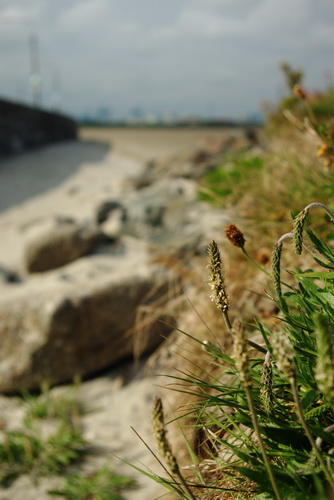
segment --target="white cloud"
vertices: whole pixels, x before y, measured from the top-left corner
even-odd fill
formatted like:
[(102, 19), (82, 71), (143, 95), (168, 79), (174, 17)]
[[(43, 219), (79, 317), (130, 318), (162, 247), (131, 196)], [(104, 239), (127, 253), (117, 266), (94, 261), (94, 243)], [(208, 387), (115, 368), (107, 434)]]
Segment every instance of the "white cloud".
[(137, 104), (149, 112), (167, 108), (177, 111), (204, 111), (211, 102), (214, 108), (233, 115), (246, 113), (247, 101), (252, 109), (262, 98), (275, 97), (280, 79), (278, 65), (283, 59), (303, 67), (314, 85), (322, 86), (324, 71), (331, 66), (330, 51), (334, 49), (334, 38), (331, 34), (334, 14), (331, 0), (251, 0), (114, 0), (1, 0), (0, 17), (9, 13), (17, 18), (28, 17), (32, 25), (23, 29), (21, 24), (0, 30), (0, 55), (2, 63), (2, 74), (0, 78), (0, 94), (11, 96), (14, 88), (24, 87), (28, 67), (27, 38), (29, 30), (34, 29), (39, 34), (44, 82), (50, 79), (55, 67), (62, 74), (64, 103), (69, 111), (74, 112), (110, 103), (121, 114)]

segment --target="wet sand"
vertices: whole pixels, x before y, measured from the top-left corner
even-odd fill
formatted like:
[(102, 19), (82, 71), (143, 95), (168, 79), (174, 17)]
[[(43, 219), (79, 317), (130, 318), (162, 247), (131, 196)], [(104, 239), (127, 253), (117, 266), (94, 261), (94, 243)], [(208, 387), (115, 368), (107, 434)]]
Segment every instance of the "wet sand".
[[(210, 141), (226, 138), (231, 134), (238, 135), (242, 132), (237, 129), (216, 128), (170, 129), (90, 128), (86, 127), (79, 130), (79, 140), (52, 145), (14, 156), (0, 159), (0, 212), (20, 204), (59, 186), (71, 177), (75, 176), (79, 179), (84, 167), (103, 164), (110, 161), (110, 154), (117, 153), (119, 157), (126, 157), (143, 165), (147, 161), (152, 159), (160, 160), (176, 156), (199, 149)], [(123, 173), (110, 169), (110, 179), (111, 183), (114, 176), (120, 177)], [(129, 175), (127, 170), (123, 175)]]
[(103, 142), (111, 144), (112, 148), (124, 154), (132, 156), (142, 161), (145, 161), (153, 159), (158, 160), (177, 156), (184, 153), (193, 151), (206, 145), (209, 140), (218, 140), (232, 135), (236, 136), (242, 134), (242, 130), (235, 128), (170, 128), (172, 129), (165, 128), (161, 129), (157, 128), (148, 129), (132, 128), (94, 128), (86, 127), (80, 130), (80, 137), (85, 140), (89, 140)]
[(82, 141), (71, 141), (44, 147), (14, 156), (0, 158), (0, 212), (21, 203), (42, 193), (58, 186), (69, 177), (77, 172), (83, 164), (90, 163), (101, 162), (108, 152), (109, 146), (102, 143), (93, 143)]

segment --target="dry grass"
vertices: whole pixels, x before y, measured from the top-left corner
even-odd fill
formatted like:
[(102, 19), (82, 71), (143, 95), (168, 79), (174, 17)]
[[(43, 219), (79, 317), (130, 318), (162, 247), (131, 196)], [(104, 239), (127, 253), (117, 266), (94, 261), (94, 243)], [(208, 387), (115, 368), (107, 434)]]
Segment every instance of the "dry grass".
[[(301, 132), (290, 127), (269, 140), (265, 158), (265, 168), (244, 193), (237, 206), (240, 216), (252, 221), (253, 230), (258, 236), (259, 228), (263, 229), (262, 233), (266, 236), (265, 243), (272, 242), (283, 233), (291, 221), (291, 210), (298, 212), (306, 205), (320, 198), (323, 203), (331, 205), (334, 192), (334, 172), (324, 166), (321, 160), (316, 157), (316, 152), (319, 145), (319, 140), (308, 132)], [(319, 227), (319, 220), (316, 225)]]

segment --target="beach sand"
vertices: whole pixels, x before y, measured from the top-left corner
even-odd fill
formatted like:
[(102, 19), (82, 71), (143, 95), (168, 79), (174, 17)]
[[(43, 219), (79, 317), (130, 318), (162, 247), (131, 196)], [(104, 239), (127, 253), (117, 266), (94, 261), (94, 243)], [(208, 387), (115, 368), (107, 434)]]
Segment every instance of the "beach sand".
[[(26, 225), (39, 218), (61, 215), (81, 220), (91, 219), (97, 203), (119, 193), (125, 180), (130, 176), (139, 174), (148, 159), (163, 159), (199, 149), (210, 137), (227, 137), (228, 131), (206, 129), (184, 130), (166, 130), (82, 129), (80, 133), (80, 141), (53, 145), (14, 157), (0, 159), (0, 231), (2, 242), (0, 248), (0, 264), (19, 271), (22, 258), (20, 244), (21, 232)], [(151, 378), (141, 379), (125, 385), (120, 382), (125, 367), (116, 370), (99, 378), (83, 383), (80, 392), (87, 406), (97, 409), (84, 418), (85, 437), (97, 446), (106, 445), (109, 459), (114, 454), (137, 465), (139, 461), (159, 472), (159, 468), (154, 459), (131, 429), (132, 425), (140, 435), (151, 444), (150, 417), (152, 401), (158, 382)], [(0, 500), (11, 498), (15, 500), (25, 499), (44, 500), (50, 498), (47, 494), (47, 482), (42, 482), (40, 488), (33, 485), (28, 478), (21, 478), (8, 490), (0, 492)], [(152, 500), (159, 495), (156, 483), (136, 473), (141, 485), (141, 490), (124, 493), (127, 500)], [(123, 464), (122, 471), (132, 475), (132, 469)], [(2, 402), (6, 407), (6, 397)]]

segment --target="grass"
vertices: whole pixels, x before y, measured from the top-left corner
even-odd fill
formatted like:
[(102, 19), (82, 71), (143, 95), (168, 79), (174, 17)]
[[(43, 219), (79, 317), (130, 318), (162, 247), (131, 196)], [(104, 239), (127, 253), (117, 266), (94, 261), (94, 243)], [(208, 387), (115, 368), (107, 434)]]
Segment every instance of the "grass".
[(53, 496), (62, 497), (68, 500), (121, 500), (125, 498), (123, 495), (124, 490), (135, 488), (136, 484), (134, 480), (114, 472), (109, 466), (106, 466), (90, 475), (84, 476), (74, 473), (69, 474), (65, 482), (64, 486), (58, 489), (49, 491), (49, 494)]
[[(260, 137), (260, 143), (266, 145), (261, 154), (243, 150), (227, 153), (217, 160), (216, 168), (206, 173), (201, 180), (198, 190), (200, 200), (211, 202), (216, 206), (236, 210), (239, 218), (243, 218), (252, 232), (256, 226), (256, 239), (261, 234), (264, 244), (271, 244), (276, 235), (284, 231), (291, 219), (291, 208), (297, 210), (314, 201), (321, 201), (334, 210), (334, 165), (333, 88), (329, 87), (324, 93), (314, 96), (304, 91), (300, 86), (304, 74), (299, 70), (294, 72), (288, 64), (283, 64), (282, 69), (290, 93), (268, 116), (267, 124)], [(328, 218), (320, 212), (316, 215), (318, 232), (324, 237), (333, 236), (325, 232), (328, 225)], [(294, 94), (296, 81), (304, 98), (299, 98)]]
[[(164, 478), (180, 498), (208, 498), (212, 499), (231, 498), (325, 499), (334, 494), (334, 312), (334, 252), (305, 225), (301, 234), (294, 228), (294, 237), (307, 239), (317, 253), (313, 268), (304, 270), (297, 268), (293, 271), (294, 285), (280, 284), (280, 295), (273, 299), (281, 309), (280, 321), (273, 330), (256, 320), (251, 324), (243, 324), (238, 317), (238, 325), (229, 328), (235, 344), (235, 356), (227, 356), (216, 345), (201, 344), (211, 358), (212, 366), (221, 366), (221, 372), (200, 377), (191, 372), (172, 378), (185, 395), (192, 395), (198, 387), (201, 397), (192, 410), (193, 425), (205, 430), (206, 438), (204, 444), (209, 461), (197, 464), (185, 478), (191, 495), (177, 479)], [(213, 294), (217, 296), (217, 306), (226, 295), (224, 280), (216, 277), (221, 271), (213, 253), (210, 269)], [(173, 452), (169, 443), (160, 443), (167, 438), (161, 431), (157, 437), (162, 455), (167, 464), (176, 463), (170, 457)], [(266, 355), (248, 344), (255, 332), (262, 336), (261, 348), (265, 347)], [(221, 312), (233, 315), (232, 307)], [(174, 465), (170, 472), (173, 476), (178, 468)], [(236, 325), (230, 318), (226, 324)]]
[(5, 431), (3, 434), (3, 440), (0, 446), (0, 483), (3, 487), (7, 487), (19, 476), (23, 474), (29, 474), (36, 478), (43, 476), (63, 474), (67, 467), (82, 460), (87, 452), (87, 443), (83, 437), (80, 429), (74, 426), (69, 422), (62, 421), (58, 423), (53, 433), (48, 437), (42, 436), (39, 426), (30, 419), (29, 425), (19, 431)]
[[(202, 437), (201, 455), (190, 449), (191, 460), (187, 467), (181, 468), (165, 430), (162, 402), (159, 403), (159, 425), (156, 405), (152, 415), (158, 449), (167, 469), (164, 477), (150, 472), (149, 477), (173, 492), (173, 498), (215, 500), (228, 498), (287, 499), (334, 499), (334, 251), (330, 244), (333, 239), (334, 149), (334, 129), (330, 124), (319, 128), (314, 122), (314, 108), (305, 122), (305, 129), (282, 134), (273, 139), (271, 148), (258, 161), (256, 156), (250, 164), (245, 151), (206, 174), (199, 189), (201, 198), (223, 207), (234, 206), (257, 231), (255, 238), (247, 244), (234, 225), (228, 226), (234, 230), (226, 232), (231, 242), (242, 250), (248, 261), (252, 261), (251, 252), (263, 238), (274, 247), (272, 261), (272, 282), (264, 292), (271, 301), (276, 314), (272, 321), (261, 321), (257, 316), (244, 320), (242, 311), (229, 295), (218, 246), (214, 241), (209, 244), (209, 282), (212, 293), (211, 297), (222, 314), (221, 328), (231, 337), (234, 344), (234, 353), (225, 352), (217, 342), (204, 342), (185, 332), (185, 336), (200, 347), (185, 371), (169, 376), (174, 390), (183, 394), (184, 400), (194, 402), (188, 409), (188, 417)], [(209, 358), (207, 368), (199, 374), (195, 367)], [(285, 242), (289, 239), (293, 241), (297, 256), (293, 254), (292, 247)], [(299, 88), (300, 99), (306, 99), (304, 92)], [(298, 110), (310, 107), (301, 102)], [(232, 239), (239, 233), (238, 242)], [(185, 441), (184, 446), (190, 448), (190, 443)], [(288, 261), (291, 268), (284, 269)]]
[[(322, 160), (316, 157), (320, 141), (316, 141), (311, 137), (289, 127), (288, 138), (285, 129), (277, 132), (275, 136), (268, 141), (269, 146), (262, 156), (249, 157), (249, 153), (241, 152), (235, 154), (232, 163), (228, 158), (214, 170), (204, 175), (199, 186), (199, 199), (213, 204), (218, 208), (229, 208), (237, 211), (238, 217), (243, 219), (248, 227), (248, 234), (255, 237), (255, 227), (257, 239), (261, 234), (263, 245), (270, 245), (277, 234), (284, 231), (291, 220), (291, 210), (296, 207), (295, 211), (313, 201), (320, 200), (334, 210), (334, 169), (324, 167)], [(325, 214), (319, 212), (317, 219), (317, 226), (320, 233), (328, 228), (328, 219)], [(290, 204), (293, 199), (293, 208)]]
[(226, 200), (236, 195), (236, 190), (241, 190), (244, 185), (259, 175), (263, 167), (264, 159), (258, 156), (253, 156), (245, 152), (241, 153), (227, 156), (223, 164), (210, 171), (206, 174), (199, 187), (199, 193), (198, 197), (200, 201), (207, 201), (215, 203), (222, 206)]
[(67, 392), (56, 396), (53, 395), (48, 384), (43, 382), (40, 394), (33, 394), (28, 391), (22, 391), (22, 396), (26, 407), (25, 416), (25, 422), (27, 423), (35, 419), (56, 419), (73, 421), (80, 418), (85, 412), (85, 408), (79, 398), (77, 398), (76, 393), (78, 383), (76, 382)]
[(37, 483), (40, 477), (57, 476), (64, 485), (48, 493), (51, 495), (73, 500), (106, 500), (122, 500), (124, 490), (137, 487), (135, 481), (131, 478), (118, 473), (106, 465), (88, 475), (81, 474), (74, 472), (73, 468), (83, 464), (89, 453), (90, 449), (89, 443), (83, 436), (81, 425), (81, 418), (85, 411), (84, 405), (77, 396), (78, 382), (68, 390), (56, 396), (47, 384), (43, 384), (41, 394), (33, 394), (27, 391), (22, 392), (24, 411), (21, 428), (17, 430), (6, 430), (1, 431), (0, 454), (0, 486), (7, 489), (20, 475), (27, 474)]

